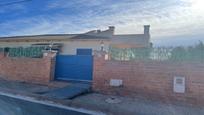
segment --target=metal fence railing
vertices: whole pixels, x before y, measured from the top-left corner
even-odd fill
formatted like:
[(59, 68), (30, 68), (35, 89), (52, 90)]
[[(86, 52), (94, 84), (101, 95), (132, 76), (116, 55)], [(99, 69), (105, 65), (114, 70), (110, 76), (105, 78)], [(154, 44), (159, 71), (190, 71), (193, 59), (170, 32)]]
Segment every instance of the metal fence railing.
[(9, 48), (8, 53), (10, 58), (11, 57), (28, 57), (37, 58), (41, 58), (43, 55), (43, 50), (45, 50), (45, 47), (28, 47), (26, 48), (20, 47), (16, 48)]
[(166, 60), (175, 61), (200, 61), (204, 62), (204, 44), (202, 43), (201, 43), (194, 46), (188, 47), (166, 47), (148, 48), (129, 48), (124, 49), (111, 47), (109, 52), (111, 57), (111, 59), (116, 60), (155, 60), (162, 61)]
[(46, 50), (46, 47), (40, 46), (42, 47), (14, 47), (10, 48), (8, 47), (4, 48), (0, 48), (0, 52), (4, 52), (8, 53), (8, 56), (11, 57), (25, 57), (38, 58), (42, 58), (43, 56), (43, 51)]

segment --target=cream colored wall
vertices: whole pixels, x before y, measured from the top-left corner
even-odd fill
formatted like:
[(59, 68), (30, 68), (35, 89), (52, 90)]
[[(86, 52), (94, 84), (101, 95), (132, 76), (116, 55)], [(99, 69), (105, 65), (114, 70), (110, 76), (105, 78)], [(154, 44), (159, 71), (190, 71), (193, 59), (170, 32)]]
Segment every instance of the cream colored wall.
[[(76, 50), (80, 48), (91, 48), (93, 50), (100, 50), (101, 48), (100, 41), (68, 41), (70, 42), (65, 42), (63, 45), (61, 54), (70, 54), (74, 55), (76, 54)], [(104, 42), (104, 50), (107, 51), (108, 51), (109, 47), (109, 42)]]

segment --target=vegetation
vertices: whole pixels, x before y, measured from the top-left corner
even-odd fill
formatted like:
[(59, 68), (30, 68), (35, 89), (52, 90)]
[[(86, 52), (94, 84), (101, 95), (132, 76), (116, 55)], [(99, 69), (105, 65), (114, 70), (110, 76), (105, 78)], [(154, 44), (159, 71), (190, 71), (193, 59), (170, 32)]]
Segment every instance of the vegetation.
[(4, 52), (4, 48), (0, 48), (0, 52)]

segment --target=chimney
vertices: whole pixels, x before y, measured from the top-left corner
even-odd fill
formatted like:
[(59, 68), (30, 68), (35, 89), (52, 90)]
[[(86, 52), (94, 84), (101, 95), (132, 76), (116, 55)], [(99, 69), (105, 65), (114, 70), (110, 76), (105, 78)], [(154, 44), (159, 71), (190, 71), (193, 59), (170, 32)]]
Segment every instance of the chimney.
[(150, 26), (151, 25), (144, 25), (144, 33), (145, 35), (149, 35), (150, 33), (149, 34)]
[(99, 29), (98, 28), (97, 33), (100, 33), (102, 31)]
[(112, 33), (113, 36), (115, 29), (115, 27), (113, 26), (109, 26), (109, 31), (113, 32)]

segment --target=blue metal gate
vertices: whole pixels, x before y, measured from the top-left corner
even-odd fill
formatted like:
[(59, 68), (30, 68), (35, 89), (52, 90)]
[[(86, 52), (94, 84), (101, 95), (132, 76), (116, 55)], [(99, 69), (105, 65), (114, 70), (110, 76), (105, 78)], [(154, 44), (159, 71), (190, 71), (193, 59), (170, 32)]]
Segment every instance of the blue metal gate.
[(91, 55), (57, 55), (56, 59), (55, 74), (55, 79), (60, 80), (69, 80), (86, 81), (90, 81), (92, 80), (93, 62), (93, 56)]

